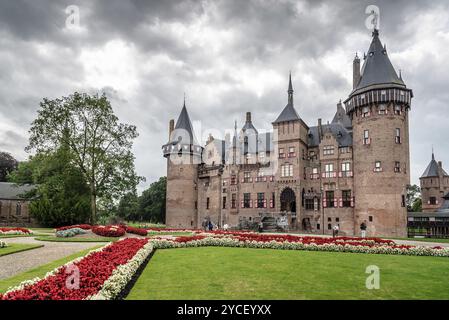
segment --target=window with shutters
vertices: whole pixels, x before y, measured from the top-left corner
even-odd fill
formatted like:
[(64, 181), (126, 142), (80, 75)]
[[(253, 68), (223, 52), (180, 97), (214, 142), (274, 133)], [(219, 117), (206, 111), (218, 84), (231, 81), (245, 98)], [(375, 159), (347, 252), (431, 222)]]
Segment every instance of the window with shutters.
[(343, 190), (342, 193), (342, 207), (351, 207), (351, 198), (352, 200), (351, 194), (351, 190)]
[(334, 195), (334, 191), (326, 191), (326, 193), (325, 194), (327, 207), (331, 207), (331, 208), (336, 206)]
[(251, 194), (249, 193), (244, 193), (243, 196), (244, 196), (243, 205), (244, 208), (250, 208), (251, 206)]
[(265, 205), (265, 194), (263, 193), (257, 193), (257, 208), (263, 208), (267, 207)]

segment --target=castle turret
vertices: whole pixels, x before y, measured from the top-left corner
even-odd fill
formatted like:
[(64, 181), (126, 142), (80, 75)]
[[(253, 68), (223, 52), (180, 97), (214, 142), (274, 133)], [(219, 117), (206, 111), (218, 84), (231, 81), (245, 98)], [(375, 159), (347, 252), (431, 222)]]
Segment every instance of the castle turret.
[(446, 196), (447, 190), (449, 187), (449, 176), (443, 168), (442, 161), (436, 162), (434, 153), (432, 151), (432, 157), (430, 162), (420, 178), (420, 182), (422, 197), (422, 212), (434, 212), (438, 210), (442, 205), (445, 201), (444, 197)]
[(396, 72), (391, 63), (386, 50), (379, 38), (379, 31), (374, 28), (372, 41), (362, 67), (360, 78), (349, 97), (345, 102), (346, 110), (352, 121), (353, 133), (354, 187), (355, 204), (354, 217), (354, 228), (359, 234), (361, 222), (365, 222), (368, 227), (368, 235), (404, 237), (406, 233), (407, 214), (406, 205), (406, 190), (410, 182), (409, 137), (409, 119), (408, 115), (413, 94)]
[(201, 162), (201, 158), (203, 149), (198, 143), (195, 137), (191, 121), (184, 100), (184, 105), (174, 128), (172, 120), (170, 121), (169, 130), (170, 134), (168, 143), (163, 146), (163, 154), (167, 159), (167, 173), (166, 224), (173, 227), (190, 228), (197, 226), (197, 194), (198, 166)]

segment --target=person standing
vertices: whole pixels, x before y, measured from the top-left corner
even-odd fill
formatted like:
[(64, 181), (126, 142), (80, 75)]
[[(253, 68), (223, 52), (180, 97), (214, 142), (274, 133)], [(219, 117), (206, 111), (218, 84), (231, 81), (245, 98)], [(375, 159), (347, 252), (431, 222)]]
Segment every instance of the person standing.
[(361, 233), (361, 237), (364, 238), (366, 237), (366, 232), (367, 226), (365, 220), (360, 226)]
[(214, 230), (213, 229), (213, 223), (209, 220), (208, 224), (209, 230), (210, 231)]
[(259, 233), (262, 233), (263, 231), (263, 223), (261, 220), (258, 225), (258, 229)]
[(338, 237), (339, 230), (339, 226), (338, 224), (334, 226), (333, 229), (333, 235), (334, 237)]

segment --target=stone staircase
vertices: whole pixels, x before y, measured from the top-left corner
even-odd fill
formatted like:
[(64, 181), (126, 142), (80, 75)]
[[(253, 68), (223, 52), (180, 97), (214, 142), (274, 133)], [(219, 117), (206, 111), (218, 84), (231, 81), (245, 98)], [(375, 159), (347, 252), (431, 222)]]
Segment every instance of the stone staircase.
[(264, 217), (262, 221), (263, 223), (263, 230), (267, 232), (274, 232), (278, 230), (278, 227), (276, 222), (276, 218), (267, 216), (268, 217)]

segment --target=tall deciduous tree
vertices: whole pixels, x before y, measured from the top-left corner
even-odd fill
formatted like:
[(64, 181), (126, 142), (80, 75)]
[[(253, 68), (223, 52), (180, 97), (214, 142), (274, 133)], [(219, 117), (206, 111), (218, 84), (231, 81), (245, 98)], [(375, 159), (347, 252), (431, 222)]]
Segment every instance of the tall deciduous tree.
[(15, 170), (16, 169), (18, 165), (18, 161), (10, 154), (6, 152), (0, 152), (0, 182), (6, 182), (8, 174)]
[(69, 96), (54, 100), (44, 99), (40, 104), (37, 119), (33, 121), (30, 131), (30, 143), (26, 150), (35, 150), (39, 152), (46, 152), (53, 151), (63, 144), (67, 146), (73, 155), (73, 162), (80, 169), (89, 188), (92, 215), (91, 222), (95, 224), (97, 213), (97, 198), (101, 197), (118, 199), (124, 194), (134, 189), (142, 178), (135, 175), (134, 156), (131, 150), (133, 141), (138, 135), (135, 126), (121, 123), (114, 113), (110, 103), (104, 94), (100, 96), (83, 94), (77, 92)]
[(165, 223), (166, 205), (166, 177), (162, 177), (156, 182), (152, 183), (148, 189), (143, 192), (139, 199), (139, 209), (138, 213), (141, 217), (142, 220), (158, 223)]
[(419, 186), (417, 185), (411, 185), (407, 187), (407, 194), (406, 198), (407, 210), (410, 211), (416, 212), (421, 210), (421, 190)]

